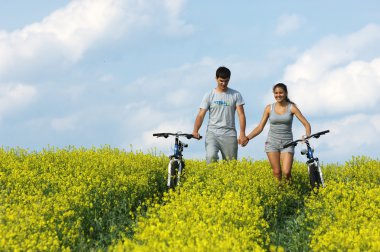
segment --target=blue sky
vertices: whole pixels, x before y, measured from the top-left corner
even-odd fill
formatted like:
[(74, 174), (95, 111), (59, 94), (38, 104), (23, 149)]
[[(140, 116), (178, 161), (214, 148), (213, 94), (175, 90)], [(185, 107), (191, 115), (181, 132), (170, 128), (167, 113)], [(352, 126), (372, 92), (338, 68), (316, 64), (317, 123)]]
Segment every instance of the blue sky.
[[(131, 0), (10, 1), (0, 0), (0, 137), (3, 147), (19, 147), (36, 150), (51, 146), (63, 148), (69, 145), (88, 147), (108, 145), (120, 148), (171, 153), (171, 140), (152, 138), (152, 132), (190, 132), (203, 95), (216, 86), (214, 77), (216, 68), (222, 65), (229, 67), (232, 72), (230, 87), (241, 92), (246, 103), (247, 134), (256, 126), (262, 115), (265, 105), (274, 101), (271, 90), (274, 83), (283, 82), (288, 85), (290, 98), (295, 102), (311, 124), (313, 132), (330, 129), (331, 133), (313, 142), (319, 157), (325, 162), (346, 162), (353, 156), (362, 155), (377, 158), (380, 147), (380, 39), (380, 3), (374, 0), (360, 1), (257, 1), (239, 0), (235, 1)], [(268, 128), (268, 124), (266, 129), (246, 147), (239, 149), (239, 156), (256, 159), (265, 159), (264, 143)], [(204, 141), (188, 140), (189, 147), (185, 152), (185, 157), (204, 159)], [(301, 124), (295, 119), (293, 126), (295, 138), (301, 137), (304, 131)], [(205, 133), (207, 121), (201, 127), (201, 135)], [(302, 161), (303, 157), (297, 151), (296, 158)]]

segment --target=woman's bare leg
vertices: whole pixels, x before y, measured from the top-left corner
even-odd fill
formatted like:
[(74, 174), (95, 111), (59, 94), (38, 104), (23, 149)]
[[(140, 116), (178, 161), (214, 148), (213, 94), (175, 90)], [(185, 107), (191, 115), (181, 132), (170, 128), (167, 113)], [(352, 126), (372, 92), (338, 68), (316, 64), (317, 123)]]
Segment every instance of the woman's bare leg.
[(274, 177), (277, 178), (278, 181), (281, 181), (282, 175), (281, 169), (280, 156), (280, 152), (267, 152), (268, 159), (272, 168)]
[(283, 152), (284, 153), (281, 153), (282, 171), (287, 181), (291, 179), (291, 170), (293, 162), (294, 153), (287, 152)]

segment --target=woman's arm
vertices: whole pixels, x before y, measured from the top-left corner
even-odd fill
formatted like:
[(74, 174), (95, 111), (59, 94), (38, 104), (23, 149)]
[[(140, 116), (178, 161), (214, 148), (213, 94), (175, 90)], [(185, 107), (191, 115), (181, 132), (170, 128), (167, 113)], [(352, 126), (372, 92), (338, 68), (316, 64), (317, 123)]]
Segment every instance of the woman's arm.
[(294, 103), (291, 109), (291, 112), (297, 117), (300, 122), (304, 125), (306, 133), (306, 136), (310, 136), (311, 132), (311, 128), (310, 124), (307, 120), (302, 114), (301, 112), (295, 104)]
[[(260, 122), (257, 127), (254, 128), (247, 136), (248, 140), (250, 140), (257, 136), (258, 135), (262, 132), (268, 120), (270, 113), (270, 105), (267, 105), (265, 109), (264, 108), (264, 112)], [(247, 141), (244, 145), (245, 145), (249, 142)]]

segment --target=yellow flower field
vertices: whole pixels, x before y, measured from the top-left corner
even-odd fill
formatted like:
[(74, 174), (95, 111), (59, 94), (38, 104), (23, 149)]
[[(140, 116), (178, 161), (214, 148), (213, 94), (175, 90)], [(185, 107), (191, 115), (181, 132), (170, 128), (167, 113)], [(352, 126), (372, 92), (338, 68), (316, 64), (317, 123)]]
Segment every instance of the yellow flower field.
[(331, 164), (323, 165), (326, 187), (312, 192), (308, 180), (306, 164), (299, 162), (294, 163), (292, 183), (278, 183), (273, 180), (270, 167), (267, 161), (243, 160), (217, 163), (207, 166), (204, 161), (187, 159), (183, 183), (176, 191), (166, 192), (167, 157), (105, 147), (89, 149), (69, 147), (65, 149), (49, 148), (39, 152), (29, 152), (23, 149), (0, 149), (0, 250), (11, 251), (83, 251), (87, 250), (110, 251), (288, 251), (380, 251), (380, 233), (377, 228), (380, 224), (380, 161), (362, 157), (354, 157), (343, 165)]
[(21, 149), (0, 150), (0, 247), (6, 250), (37, 250), (44, 251), (84, 249), (94, 247), (105, 247), (113, 237), (118, 236), (120, 232), (125, 233), (125, 228), (131, 225), (131, 213), (146, 199), (155, 197), (157, 193), (165, 191), (164, 178), (165, 172), (162, 168), (166, 159), (154, 157), (140, 153), (130, 153), (105, 147), (98, 149), (53, 149), (45, 150), (39, 153), (29, 153)]

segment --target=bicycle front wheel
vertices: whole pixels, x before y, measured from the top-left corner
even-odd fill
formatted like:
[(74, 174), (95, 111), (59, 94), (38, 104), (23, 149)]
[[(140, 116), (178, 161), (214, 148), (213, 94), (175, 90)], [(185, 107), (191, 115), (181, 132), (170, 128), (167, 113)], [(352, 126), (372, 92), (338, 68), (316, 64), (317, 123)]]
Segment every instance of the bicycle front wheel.
[(171, 160), (168, 167), (168, 178), (167, 185), (168, 189), (174, 189), (174, 188), (177, 184), (178, 171), (179, 165), (177, 160)]
[(310, 182), (312, 189), (316, 187), (319, 188), (322, 184), (322, 178), (317, 165), (314, 163), (308, 166), (309, 171), (309, 176)]

